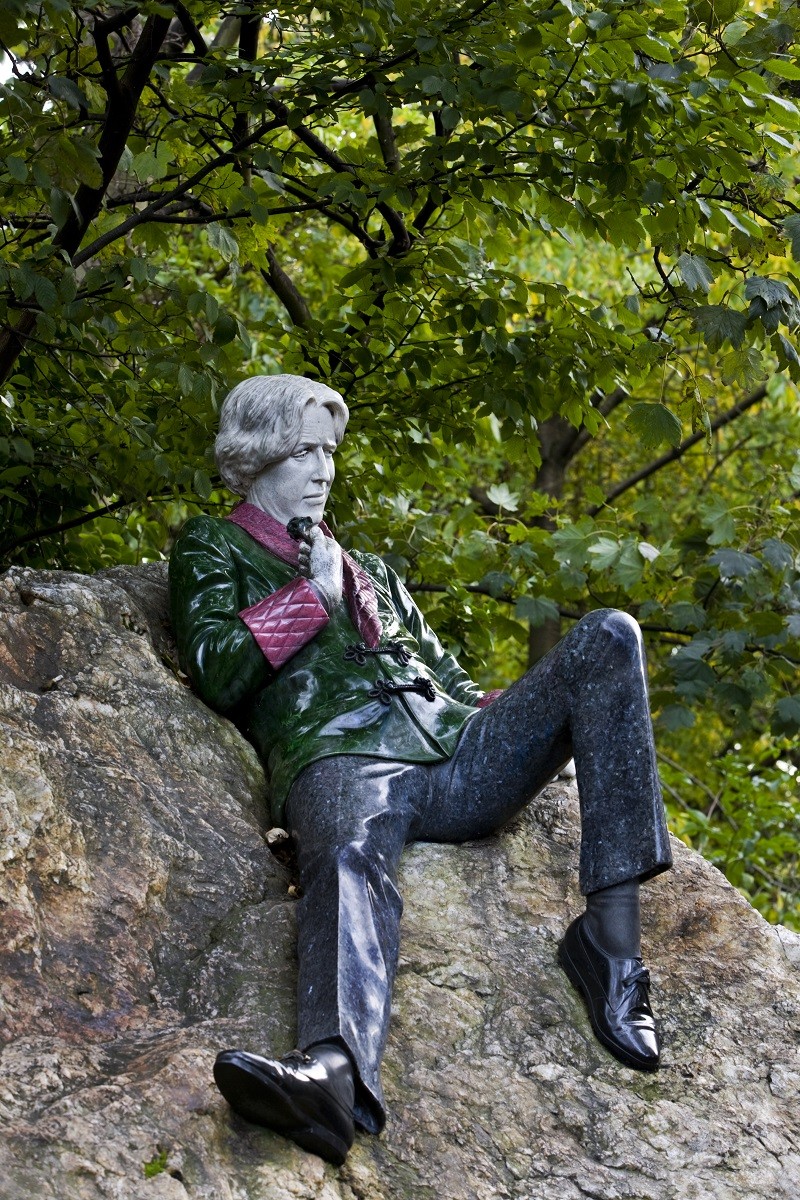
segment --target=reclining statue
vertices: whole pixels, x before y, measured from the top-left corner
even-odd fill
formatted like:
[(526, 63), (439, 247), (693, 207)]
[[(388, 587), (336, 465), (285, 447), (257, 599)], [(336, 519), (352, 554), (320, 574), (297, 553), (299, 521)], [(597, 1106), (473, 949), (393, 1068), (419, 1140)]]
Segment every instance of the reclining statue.
[(656, 766), (641, 635), (636, 621), (618, 610), (594, 610), (579, 620), (556, 647), (504, 692), (484, 695), (443, 647), (395, 573), (376, 555), (343, 551), (322, 520), (349, 411), (338, 392), (308, 378), (278, 375), (251, 377), (233, 389), (224, 403), (215, 450), (222, 480), (245, 500), (225, 519), (197, 515), (187, 521), (177, 540), (170, 563), (171, 603), (181, 662), (203, 700), (235, 721), (255, 746), (268, 776), (273, 819), (294, 838), (302, 894), (297, 906), (298, 956), (297, 1049), (279, 1060), (236, 1048), (220, 1052), (213, 1071), (218, 1088), (236, 1112), (334, 1163), (342, 1163), (354, 1139), (354, 1125), (378, 1134), (386, 1121), (379, 1069), (387, 1036), (402, 905), (395, 878), (403, 846), (414, 840), (457, 842), (487, 836), (512, 818), (574, 757), (581, 810), (580, 884), (587, 908), (567, 929), (559, 948), (560, 963), (584, 1000), (595, 1036), (624, 1066), (653, 1071), (661, 1055), (640, 948), (639, 884), (672, 865)]

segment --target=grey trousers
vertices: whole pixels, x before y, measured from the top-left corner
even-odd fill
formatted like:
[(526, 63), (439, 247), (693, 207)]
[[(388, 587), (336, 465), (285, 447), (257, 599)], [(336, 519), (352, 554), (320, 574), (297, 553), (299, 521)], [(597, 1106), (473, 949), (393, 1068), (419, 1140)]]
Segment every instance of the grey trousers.
[(503, 694), (467, 722), (451, 759), (430, 764), (414, 764), (352, 755), (323, 758), (304, 770), (293, 785), (287, 807), (289, 829), (296, 842), (302, 897), (298, 905), (298, 1045), (304, 1048), (322, 1041), (340, 1042), (350, 1053), (357, 1068), (356, 1119), (362, 1127), (377, 1133), (386, 1120), (378, 1071), (388, 1031), (392, 986), (397, 962), (402, 901), (395, 882), (403, 845), (416, 840), (458, 842), (491, 834), (520, 811), (572, 756), (575, 760), (581, 811), (580, 887), (584, 895), (632, 878), (644, 880), (671, 866), (671, 855), (657, 773), (641, 634), (635, 620), (616, 610), (597, 610), (580, 620), (555, 648)]

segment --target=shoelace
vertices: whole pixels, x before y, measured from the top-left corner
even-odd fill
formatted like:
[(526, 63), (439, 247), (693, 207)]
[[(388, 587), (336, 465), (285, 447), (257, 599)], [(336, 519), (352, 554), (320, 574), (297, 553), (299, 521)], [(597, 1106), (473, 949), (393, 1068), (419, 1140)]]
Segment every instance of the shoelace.
[(622, 980), (623, 988), (635, 984), (641, 984), (648, 992), (650, 985), (650, 977), (649, 970), (642, 964), (636, 968), (627, 976)]
[(297, 1050), (293, 1050), (284, 1055), (282, 1061), (285, 1063), (289, 1063), (293, 1065), (306, 1065), (312, 1061), (311, 1056), (304, 1052)]

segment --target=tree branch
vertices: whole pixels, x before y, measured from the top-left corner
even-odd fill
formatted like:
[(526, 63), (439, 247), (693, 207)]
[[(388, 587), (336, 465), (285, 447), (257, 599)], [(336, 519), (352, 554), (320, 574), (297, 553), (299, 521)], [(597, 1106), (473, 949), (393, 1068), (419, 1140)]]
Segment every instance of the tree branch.
[[(139, 100), (170, 24), (168, 17), (152, 16), (147, 19), (138, 39), (121, 82), (115, 77), (108, 99), (104, 123), (98, 143), (99, 158), (102, 180), (98, 186), (81, 184), (76, 194), (73, 208), (53, 241), (54, 249), (63, 250), (72, 258), (101, 207), (103, 198), (116, 172), (132, 126)], [(7, 327), (0, 335), (0, 384), (6, 380), (36, 323), (36, 313), (25, 313), (14, 328)], [(135, 10), (128, 10), (113, 20), (125, 22)], [(99, 26), (108, 28), (108, 22), (101, 22)]]
[[(244, 62), (253, 62), (257, 55), (259, 36), (262, 18), (258, 16), (241, 17), (239, 35), (238, 58)], [(233, 137), (235, 142), (243, 142), (247, 137), (249, 126), (249, 103), (237, 103), (233, 123)], [(241, 158), (237, 166), (244, 184), (249, 187), (251, 176), (251, 164)]]
[(184, 4), (177, 0), (173, 0), (173, 6), (178, 18), (194, 48), (197, 55), (203, 58), (208, 52), (208, 47), (201, 33)]
[[(202, 167), (191, 177), (173, 191), (164, 194), (145, 208), (127, 218), (98, 238), (72, 259), (73, 266), (79, 266), (101, 250), (139, 225), (149, 220), (152, 214), (182, 198), (210, 173), (222, 165), (236, 161), (240, 151), (280, 124), (278, 120), (264, 123), (251, 133), (244, 141), (233, 146), (230, 151), (224, 153)], [(198, 203), (193, 197), (186, 200), (186, 205)]]
[(95, 22), (93, 26), (93, 35), (98, 34), (104, 38), (110, 34), (118, 31), (126, 25), (128, 25), (139, 12), (139, 7), (134, 5), (111, 17), (101, 20)]
[[(706, 430), (701, 430), (683, 440), (680, 445), (647, 465), (624, 480), (610, 491), (602, 503), (589, 509), (588, 515), (593, 517), (623, 493), (654, 474), (662, 468), (679, 459), (692, 447), (706, 436)], [(767, 395), (766, 385), (762, 385), (756, 391), (733, 406), (710, 423), (710, 432), (715, 432), (734, 421), (749, 409), (762, 401)]]
[(8, 554), (29, 543), (61, 533), (118, 510), (137, 501), (120, 499), (93, 510), (89, 511), (67, 521), (42, 529), (32, 531), (0, 547), (0, 557), (4, 557)]
[[(334, 151), (316, 134), (301, 124), (291, 124), (291, 132), (311, 150), (318, 159), (336, 171), (351, 174), (360, 183), (355, 166), (342, 158)], [(377, 203), (376, 207), (388, 226), (393, 239), (388, 252), (394, 255), (403, 254), (411, 248), (413, 240), (399, 213), (386, 203)], [(279, 102), (274, 102), (271, 107), (276, 116), (281, 116), (285, 124), (289, 124), (289, 109)]]
[(298, 327), (307, 327), (311, 321), (311, 312), (305, 300), (291, 279), (283, 269), (277, 259), (272, 245), (267, 247), (268, 270), (262, 270), (262, 276), (283, 305), (294, 325)]
[(397, 172), (400, 167), (400, 157), (392, 123), (391, 117), (383, 113), (376, 112), (373, 117), (374, 125), (382, 157), (388, 171)]

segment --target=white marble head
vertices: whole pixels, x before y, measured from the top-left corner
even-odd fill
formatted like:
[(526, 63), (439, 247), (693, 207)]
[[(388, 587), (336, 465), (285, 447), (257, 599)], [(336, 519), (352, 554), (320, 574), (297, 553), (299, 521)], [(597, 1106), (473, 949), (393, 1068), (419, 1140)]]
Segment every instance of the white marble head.
[(315, 425), (327, 424), (327, 413), (332, 423), (332, 432), (326, 434), (327, 441), (341, 442), (349, 415), (348, 409), (340, 394), (323, 384), (300, 376), (281, 374), (250, 377), (233, 388), (226, 398), (221, 410), (219, 431), (215, 444), (215, 456), (222, 479), (230, 490), (249, 499), (256, 481), (270, 465), (289, 459), (299, 447), (309, 422)]

